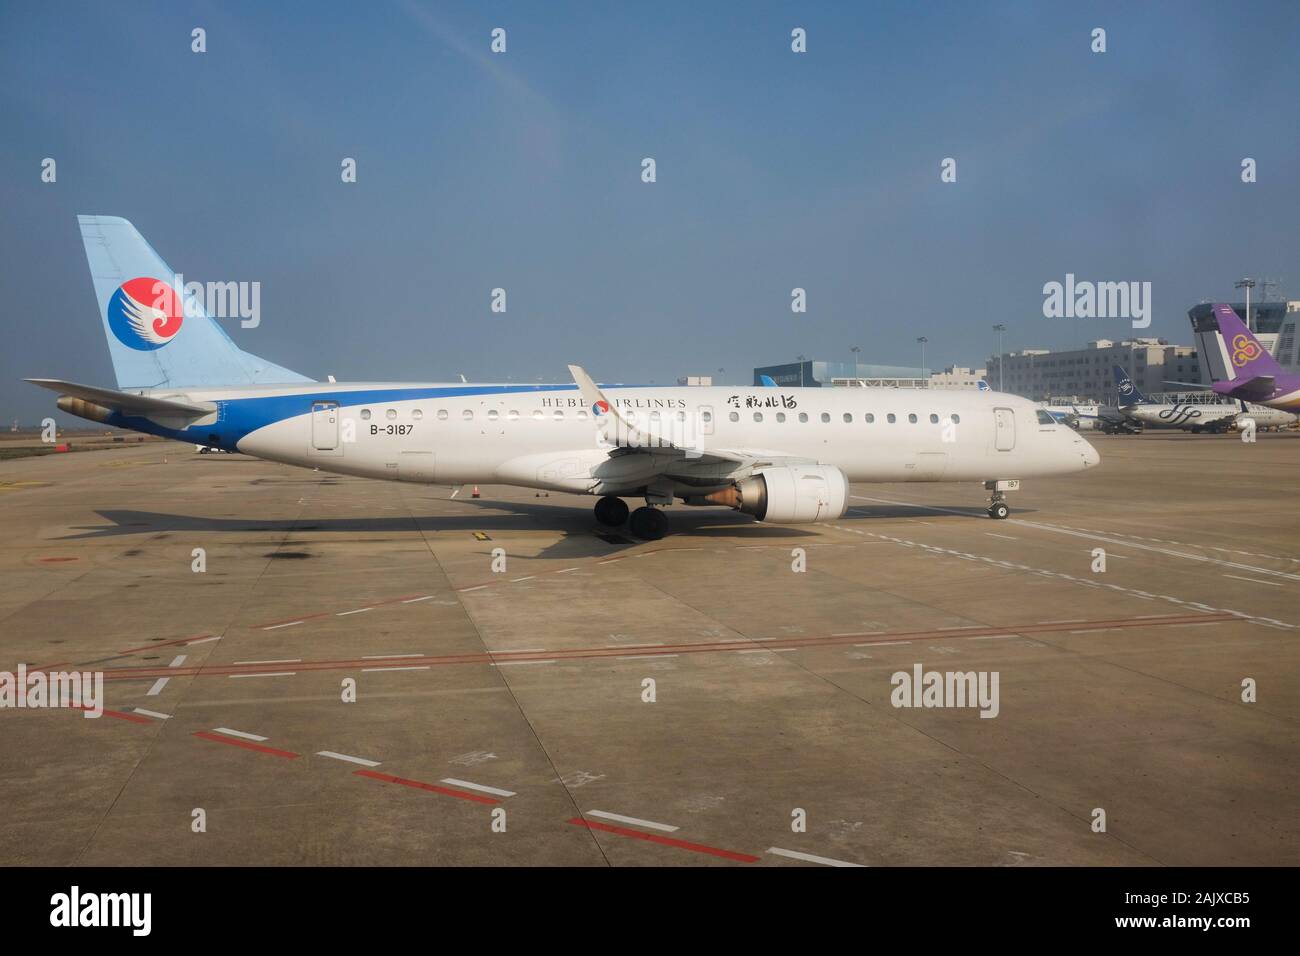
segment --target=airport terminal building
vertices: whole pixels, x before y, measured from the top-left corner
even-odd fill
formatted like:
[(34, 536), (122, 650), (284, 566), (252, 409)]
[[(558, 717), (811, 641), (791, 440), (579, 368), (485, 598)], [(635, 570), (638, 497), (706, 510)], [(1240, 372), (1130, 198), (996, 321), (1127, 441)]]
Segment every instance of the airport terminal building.
[(1203, 381), (1195, 347), (1169, 345), (1163, 338), (1136, 338), (1120, 341), (1101, 339), (1090, 342), (1082, 349), (1057, 352), (1040, 349), (1024, 349), (993, 356), (988, 361), (988, 379), (993, 388), (1036, 400), (1064, 397), (1103, 402), (1114, 390), (1113, 366), (1118, 365), (1124, 369), (1140, 391), (1150, 394), (1172, 391), (1166, 380), (1197, 384)]
[(929, 387), (930, 371), (922, 368), (811, 360), (754, 368), (753, 385), (762, 385), (762, 376), (767, 374), (777, 385), (809, 387), (877, 387), (924, 388)]

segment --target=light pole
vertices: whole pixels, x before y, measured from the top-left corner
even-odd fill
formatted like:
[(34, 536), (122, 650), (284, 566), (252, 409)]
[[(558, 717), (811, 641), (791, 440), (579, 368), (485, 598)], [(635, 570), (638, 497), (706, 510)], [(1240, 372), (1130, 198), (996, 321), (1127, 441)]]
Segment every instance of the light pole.
[(854, 380), (858, 378), (858, 355), (861, 351), (860, 347), (854, 346), (850, 348), (852, 356), (853, 376)]
[(915, 340), (920, 344), (921, 350), (921, 364), (920, 369), (923, 374), (925, 371), (925, 346), (929, 339), (925, 336), (920, 336)]
[(1002, 341), (1002, 336), (1006, 329), (1005, 324), (996, 324), (992, 327), (998, 334), (998, 352), (999, 374), (999, 391), (1004, 391), (1003, 368), (1003, 359), (1002, 354), (1003, 350)]
[(796, 356), (800, 366), (800, 386), (804, 387), (804, 366), (805, 356), (801, 354)]
[(1247, 277), (1234, 283), (1234, 288), (1246, 288), (1246, 322), (1248, 330), (1254, 331), (1251, 324), (1250, 301), (1251, 290), (1257, 285), (1254, 279)]

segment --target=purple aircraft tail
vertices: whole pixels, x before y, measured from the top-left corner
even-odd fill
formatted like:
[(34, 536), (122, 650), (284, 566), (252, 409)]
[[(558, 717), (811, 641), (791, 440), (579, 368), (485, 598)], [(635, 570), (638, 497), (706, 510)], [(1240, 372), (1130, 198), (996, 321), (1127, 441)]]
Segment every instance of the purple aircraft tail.
[(1204, 357), (1214, 383), (1214, 391), (1221, 394), (1234, 394), (1240, 397), (1248, 397), (1247, 392), (1271, 393), (1277, 376), (1286, 374), (1269, 352), (1263, 347), (1230, 306), (1225, 304), (1214, 304), (1211, 315), (1194, 323), (1199, 349)]

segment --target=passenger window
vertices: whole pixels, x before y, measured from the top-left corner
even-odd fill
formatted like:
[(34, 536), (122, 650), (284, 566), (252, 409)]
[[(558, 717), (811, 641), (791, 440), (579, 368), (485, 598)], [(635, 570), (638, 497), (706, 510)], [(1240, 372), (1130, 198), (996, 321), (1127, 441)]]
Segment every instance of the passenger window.
[(808, 415), (802, 412), (798, 415), (800, 423), (806, 423), (808, 420)]
[(360, 417), (363, 421), (367, 421), (371, 419), (371, 413), (369, 409), (362, 409), (360, 413)]
[(763, 414), (760, 412), (754, 412), (753, 415), (753, 420), (756, 422), (763, 422)]
[(512, 421), (519, 419), (520, 414), (517, 410), (509, 410), (507, 417)]
[(733, 422), (738, 422), (739, 418), (738, 412), (733, 411), (729, 413), (729, 420)]
[(553, 413), (553, 420), (558, 421), (563, 420), (564, 416), (564, 412), (560, 409), (556, 409)]
[(437, 412), (437, 416), (438, 420), (446, 420), (448, 417), (448, 413), (447, 409), (439, 409)]
[(823, 412), (820, 416), (820, 420), (824, 423), (828, 423), (830, 421), (830, 417), (829, 413)]
[(954, 424), (960, 424), (960, 417), (956, 414), (952, 414), (951, 419)]
[(494, 421), (498, 419), (498, 411), (495, 409), (490, 409), (487, 414), (488, 419)]
[(933, 424), (937, 424), (939, 421), (938, 415), (932, 413), (929, 417), (930, 422)]
[(869, 424), (874, 423), (874, 413), (866, 413), (864, 420)]
[(676, 414), (677, 421), (682, 422), (686, 421), (686, 416), (684, 411), (678, 411)]
[(896, 423), (896, 415), (893, 413), (889, 413), (887, 416), (887, 422), (891, 424)]
[(917, 423), (918, 419), (917, 415), (914, 413), (910, 413), (908, 416), (908, 421), (913, 424)]
[(473, 411), (469, 409), (465, 409), (462, 413), (462, 418), (467, 421), (468, 421), (473, 419)]
[(397, 418), (397, 413), (395, 409), (390, 408), (386, 410), (386, 419), (393, 420)]
[(577, 413), (577, 418), (583, 420), (589, 418), (585, 409), (580, 409)]
[(852, 413), (843, 413), (843, 421), (846, 423), (851, 423), (853, 419)]
[(776, 419), (778, 423), (783, 423), (787, 420), (784, 412), (777, 412), (776, 415)]
[(708, 423), (712, 421), (712, 413), (709, 411), (703, 411), (701, 414), (702, 422)]
[(537, 420), (541, 420), (544, 416), (544, 412), (540, 410), (533, 410), (532, 417)]
[(422, 420), (423, 414), (422, 410), (417, 408), (412, 411), (412, 418), (415, 420)]

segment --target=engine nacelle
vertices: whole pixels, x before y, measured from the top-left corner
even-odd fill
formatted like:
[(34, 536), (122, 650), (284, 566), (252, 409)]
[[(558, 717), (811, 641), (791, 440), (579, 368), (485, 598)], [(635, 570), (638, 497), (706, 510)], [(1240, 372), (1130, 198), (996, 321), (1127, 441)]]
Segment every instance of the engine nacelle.
[(842, 471), (832, 466), (796, 466), (763, 469), (732, 487), (703, 497), (705, 503), (724, 504), (769, 523), (806, 523), (835, 520), (843, 516), (848, 506), (848, 482)]

